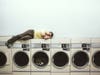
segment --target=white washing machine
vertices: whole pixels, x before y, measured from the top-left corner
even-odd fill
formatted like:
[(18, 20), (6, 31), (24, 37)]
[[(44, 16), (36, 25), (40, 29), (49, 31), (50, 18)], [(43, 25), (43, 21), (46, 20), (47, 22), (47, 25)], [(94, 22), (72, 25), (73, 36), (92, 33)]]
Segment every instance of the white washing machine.
[(51, 74), (54, 75), (70, 75), (70, 40), (66, 38), (64, 39), (65, 38), (61, 39), (52, 39), (51, 44)]
[(72, 47), (71, 52), (71, 75), (81, 75), (79, 74), (84, 75), (89, 75), (90, 73), (90, 57), (91, 43), (91, 39), (72, 39), (71, 42), (72, 44), (71, 49)]
[(92, 39), (92, 45), (91, 48), (92, 46), (91, 55), (91, 75), (100, 75), (100, 38), (96, 38), (98, 39)]
[(30, 75), (30, 40), (28, 41), (19, 41), (15, 42), (12, 48), (12, 58), (13, 64), (12, 62), (13, 66), (13, 75), (23, 75), (21, 74), (26, 75)]
[(11, 49), (9, 49), (5, 46), (5, 42), (11, 37), (4, 36), (0, 36), (0, 75), (12, 75), (12, 67), (11, 54)]
[(32, 39), (31, 42), (31, 75), (50, 75), (50, 40), (36, 39)]

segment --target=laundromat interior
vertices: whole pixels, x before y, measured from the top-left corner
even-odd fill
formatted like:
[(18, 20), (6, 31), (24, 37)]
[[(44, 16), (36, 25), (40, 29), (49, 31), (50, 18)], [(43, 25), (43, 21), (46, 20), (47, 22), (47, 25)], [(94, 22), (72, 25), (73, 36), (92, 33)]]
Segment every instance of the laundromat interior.
[[(0, 0), (0, 75), (50, 75), (100, 75), (100, 0)], [(42, 39), (32, 39), (25, 41), (16, 41), (11, 48), (7, 48), (5, 45), (6, 41), (12, 37), (23, 32), (30, 29), (33, 29), (37, 31), (52, 31), (54, 34), (53, 38), (51, 39), (46, 40)]]

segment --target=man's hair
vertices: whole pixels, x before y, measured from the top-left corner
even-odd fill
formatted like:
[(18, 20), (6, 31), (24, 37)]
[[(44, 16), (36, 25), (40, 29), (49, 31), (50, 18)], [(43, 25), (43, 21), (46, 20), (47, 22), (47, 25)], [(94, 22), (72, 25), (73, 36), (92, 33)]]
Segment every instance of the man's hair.
[(51, 33), (51, 39), (54, 35), (54, 33), (53, 32), (49, 32)]

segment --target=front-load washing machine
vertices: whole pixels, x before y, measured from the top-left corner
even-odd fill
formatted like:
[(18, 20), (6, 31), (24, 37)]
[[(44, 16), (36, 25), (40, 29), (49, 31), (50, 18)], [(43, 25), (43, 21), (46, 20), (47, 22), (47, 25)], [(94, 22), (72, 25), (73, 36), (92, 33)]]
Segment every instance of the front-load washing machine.
[(79, 74), (84, 75), (89, 75), (90, 73), (90, 55), (91, 43), (91, 39), (72, 39), (71, 42), (72, 43), (71, 50), (71, 75), (81, 75)]
[(70, 39), (64, 38), (66, 39), (52, 39), (51, 44), (51, 74), (54, 75), (70, 75)]
[(36, 40), (38, 39), (32, 39), (31, 42), (31, 75), (50, 75), (50, 40), (46, 40), (40, 39)]
[(92, 39), (92, 45), (91, 48), (92, 46), (91, 55), (91, 75), (100, 75), (100, 38), (96, 38), (98, 39)]
[(13, 75), (19, 75), (23, 74), (24, 75), (30, 75), (30, 40), (26, 41), (19, 41), (15, 42), (12, 48), (12, 60), (13, 62), (12, 61), (13, 67)]
[(10, 37), (5, 36), (1, 36), (0, 39), (0, 75), (12, 75), (12, 67), (11, 54), (11, 49), (8, 49), (5, 45), (5, 43)]

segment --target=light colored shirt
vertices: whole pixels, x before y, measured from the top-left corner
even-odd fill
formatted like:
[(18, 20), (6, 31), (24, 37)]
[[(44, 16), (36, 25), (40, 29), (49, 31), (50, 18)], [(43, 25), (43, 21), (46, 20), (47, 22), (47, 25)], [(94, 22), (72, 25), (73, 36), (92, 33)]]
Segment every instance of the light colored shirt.
[(42, 39), (42, 32), (40, 31), (35, 31), (34, 34), (34, 39)]

